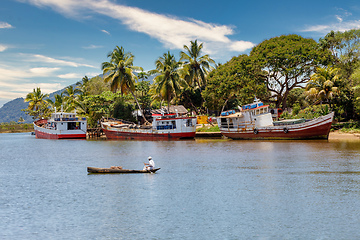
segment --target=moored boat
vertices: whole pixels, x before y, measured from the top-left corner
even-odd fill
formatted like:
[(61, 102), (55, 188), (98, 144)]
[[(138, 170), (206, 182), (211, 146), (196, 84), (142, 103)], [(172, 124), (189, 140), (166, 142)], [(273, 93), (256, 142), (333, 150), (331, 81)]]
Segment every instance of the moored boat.
[(134, 170), (118, 168), (101, 168), (91, 167), (87, 167), (87, 171), (90, 173), (154, 173), (160, 169), (161, 168), (157, 168), (150, 170)]
[(86, 139), (87, 123), (86, 118), (80, 118), (76, 116), (76, 113), (58, 112), (54, 111), (56, 112), (52, 114), (50, 119), (41, 119), (33, 122), (36, 138), (51, 139)]
[(269, 105), (264, 105), (262, 102), (255, 98), (254, 103), (245, 105), (239, 108), (239, 110), (231, 110), (220, 113), (222, 114), (217, 119), (219, 128), (223, 136), (234, 139), (267, 139), (271, 140), (286, 139), (328, 139), (329, 134), (334, 115), (334, 113), (332, 112), (324, 116), (309, 120), (302, 119), (278, 121), (274, 122), (271, 114), (269, 111)]
[(140, 125), (133, 123), (115, 119), (105, 120), (101, 122), (101, 126), (105, 134), (108, 139), (126, 139), (149, 140), (165, 140), (176, 139), (193, 138), (195, 137), (196, 129), (197, 117), (180, 116), (176, 113), (162, 113), (160, 114), (152, 114), (153, 120), (151, 125)]

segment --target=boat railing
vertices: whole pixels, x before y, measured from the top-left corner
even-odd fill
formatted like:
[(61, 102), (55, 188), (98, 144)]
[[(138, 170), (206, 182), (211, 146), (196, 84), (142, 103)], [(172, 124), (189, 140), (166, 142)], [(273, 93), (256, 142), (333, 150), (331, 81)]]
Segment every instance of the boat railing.
[(120, 119), (112, 118), (102, 118), (101, 121), (104, 122), (120, 122), (124, 124), (135, 125), (137, 125), (133, 122)]
[(251, 129), (251, 130), (255, 128), (255, 123), (254, 123), (250, 121), (246, 121), (235, 124), (232, 122), (226, 123), (228, 122), (221, 122), (221, 128), (236, 129), (240, 129), (244, 130)]
[(77, 118), (54, 118), (54, 121), (80, 121), (78, 120), (82, 121), (86, 121), (86, 118), (85, 117), (81, 118), (75, 117)]

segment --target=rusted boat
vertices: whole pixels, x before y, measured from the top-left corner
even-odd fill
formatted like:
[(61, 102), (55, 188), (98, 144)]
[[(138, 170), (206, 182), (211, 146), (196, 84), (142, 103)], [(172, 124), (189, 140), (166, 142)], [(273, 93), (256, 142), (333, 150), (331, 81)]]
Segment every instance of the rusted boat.
[(118, 168), (101, 168), (91, 167), (87, 167), (87, 171), (90, 173), (101, 173), (105, 174), (106, 173), (154, 173), (160, 169), (161, 168), (157, 168), (150, 170), (134, 170)]
[(196, 130), (197, 118), (195, 117), (181, 116), (175, 113), (164, 113), (160, 114), (152, 114), (153, 120), (151, 125), (139, 125), (134, 123), (128, 122), (121, 120), (117, 120), (113, 119), (109, 120), (104, 119), (101, 124), (103, 131), (108, 139), (123, 139), (128, 140), (132, 139), (139, 140), (159, 140), (182, 139), (190, 139), (195, 137)]
[(276, 140), (289, 139), (293, 140), (298, 139), (328, 139), (329, 134), (334, 115), (334, 113), (332, 112), (324, 116), (309, 120), (303, 119), (277, 121), (273, 121), (271, 113), (269, 111), (269, 105), (265, 105), (255, 97), (255, 101), (251, 104), (245, 105), (236, 110), (230, 110), (221, 113), (220, 117), (217, 118), (219, 129), (223, 136), (233, 139), (249, 139), (247, 140), (255, 139)]

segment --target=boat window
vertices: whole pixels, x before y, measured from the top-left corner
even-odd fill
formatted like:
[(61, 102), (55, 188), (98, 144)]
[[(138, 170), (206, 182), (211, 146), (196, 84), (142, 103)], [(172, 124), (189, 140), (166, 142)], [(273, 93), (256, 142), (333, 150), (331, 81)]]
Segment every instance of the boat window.
[(81, 126), (79, 122), (68, 122), (68, 130), (74, 130), (81, 129)]
[(187, 127), (193, 126), (192, 123), (191, 119), (187, 119), (186, 124)]

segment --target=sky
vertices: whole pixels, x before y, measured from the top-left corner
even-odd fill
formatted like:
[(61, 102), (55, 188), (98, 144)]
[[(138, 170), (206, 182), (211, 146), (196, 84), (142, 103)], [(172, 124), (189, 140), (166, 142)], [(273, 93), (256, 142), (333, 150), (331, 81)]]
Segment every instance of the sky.
[(40, 87), (43, 93), (51, 93), (79, 81), (85, 76), (90, 78), (101, 74), (101, 63), (109, 61), (108, 54), (117, 46), (122, 46), (126, 52), (130, 52), (135, 56), (134, 65), (147, 70), (155, 69), (155, 60), (169, 51), (179, 60), (179, 52), (183, 50), (184, 45), (190, 46), (190, 41), (198, 40), (204, 46), (202, 54), (207, 54), (218, 63), (225, 63), (235, 56), (249, 53), (253, 47), (265, 40), (281, 35), (298, 34), (306, 38), (312, 38), (317, 41), (331, 31), (343, 31), (360, 28), (360, 1), (356, 0), (341, 1), (337, 0), (270, 1), (260, 0), (245, 1), (241, 0), (216, 1), (212, 0), (203, 1), (185, 0), (179, 1), (149, 0), (1, 0), (0, 7), (0, 108), (4, 103), (19, 97), (24, 97), (35, 88)]

